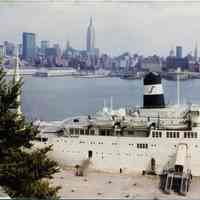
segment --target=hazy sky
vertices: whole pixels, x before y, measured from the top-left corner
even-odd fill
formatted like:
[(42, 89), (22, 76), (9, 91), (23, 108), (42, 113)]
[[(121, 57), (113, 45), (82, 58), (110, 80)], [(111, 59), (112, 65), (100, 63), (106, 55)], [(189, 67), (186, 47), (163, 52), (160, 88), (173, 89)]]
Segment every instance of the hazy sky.
[(113, 55), (126, 51), (133, 53), (139, 53), (145, 55), (159, 54), (164, 56), (168, 55), (170, 48), (178, 45), (182, 45), (184, 55), (194, 50), (196, 40), (200, 44), (200, 3), (181, 3), (167, 2), (126, 3), (100, 3), (101, 0), (91, 3), (75, 0), (79, 3), (72, 3), (72, 1), (63, 0), (57, 1), (56, 0), (46, 3), (49, 0), (33, 0), (31, 4), (29, 0), (9, 1), (12, 3), (6, 3), (6, 1), (0, 0), (0, 42), (3, 42), (4, 40), (21, 42), (21, 32), (33, 32), (37, 34), (37, 43), (44, 39), (50, 40), (51, 44), (56, 43), (60, 43), (64, 47), (68, 39), (74, 48), (85, 49), (86, 43), (86, 30), (89, 23), (90, 15), (93, 19), (96, 33), (96, 47), (100, 48), (100, 52), (106, 52)]

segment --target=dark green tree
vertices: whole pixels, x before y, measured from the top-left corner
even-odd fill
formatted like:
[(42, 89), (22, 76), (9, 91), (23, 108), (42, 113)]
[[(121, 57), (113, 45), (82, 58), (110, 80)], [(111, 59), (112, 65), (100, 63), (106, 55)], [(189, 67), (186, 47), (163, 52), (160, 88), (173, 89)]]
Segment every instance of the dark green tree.
[(48, 179), (51, 179), (53, 174), (59, 171), (58, 164), (54, 161), (48, 158), (47, 153), (53, 148), (50, 146), (39, 149), (33, 148), (34, 147), (33, 143), (37, 138), (39, 132), (37, 128), (32, 125), (32, 123), (26, 121), (24, 115), (20, 114), (17, 109), (20, 103), (17, 100), (21, 92), (22, 84), (22, 80), (14, 81), (12, 80), (8, 81), (5, 76), (5, 73), (1, 67), (0, 72), (0, 184), (8, 193), (12, 197), (27, 197), (45, 199), (53, 198), (57, 198), (57, 194), (60, 187), (54, 187), (49, 184)]

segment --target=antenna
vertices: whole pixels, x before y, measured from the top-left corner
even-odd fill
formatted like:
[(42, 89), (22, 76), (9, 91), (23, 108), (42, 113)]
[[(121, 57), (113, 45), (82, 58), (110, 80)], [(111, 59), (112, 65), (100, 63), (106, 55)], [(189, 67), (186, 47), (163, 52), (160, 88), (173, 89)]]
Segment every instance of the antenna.
[(106, 108), (106, 100), (104, 98), (104, 108)]
[(178, 68), (177, 71), (177, 103), (179, 107), (180, 105), (180, 78), (181, 68)]
[(113, 97), (111, 95), (110, 100), (110, 109), (112, 112), (113, 108)]

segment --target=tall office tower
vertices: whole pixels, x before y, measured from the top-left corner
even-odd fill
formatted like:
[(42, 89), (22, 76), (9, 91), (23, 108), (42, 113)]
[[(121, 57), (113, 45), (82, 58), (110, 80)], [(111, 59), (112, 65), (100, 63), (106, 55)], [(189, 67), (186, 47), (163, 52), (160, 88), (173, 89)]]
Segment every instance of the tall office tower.
[(169, 56), (172, 57), (174, 57), (174, 51), (172, 47), (169, 53)]
[(92, 20), (92, 16), (90, 19), (90, 23), (87, 30), (86, 44), (86, 48), (88, 52), (94, 52), (95, 50), (95, 31)]
[(177, 46), (176, 49), (176, 58), (182, 58), (182, 46)]
[(50, 45), (49, 41), (45, 40), (42, 40), (41, 43), (41, 53), (45, 55), (45, 53), (46, 49), (50, 47)]
[(34, 33), (31, 33), (23, 32), (22, 41), (23, 39), (23, 53), (22, 55), (24, 60), (31, 62), (33, 62), (35, 58), (36, 54), (36, 37)]
[(194, 58), (196, 62), (198, 59), (198, 45), (196, 41), (194, 52)]

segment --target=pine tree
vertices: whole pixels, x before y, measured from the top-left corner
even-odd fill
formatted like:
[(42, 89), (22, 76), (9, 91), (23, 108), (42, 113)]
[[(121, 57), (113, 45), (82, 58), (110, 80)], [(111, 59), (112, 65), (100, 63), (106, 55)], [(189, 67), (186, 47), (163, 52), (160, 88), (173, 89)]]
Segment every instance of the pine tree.
[(53, 174), (59, 171), (57, 163), (47, 157), (47, 153), (51, 150), (51, 146), (40, 149), (33, 150), (33, 142), (36, 138), (39, 132), (31, 123), (26, 121), (25, 117), (20, 113), (20, 117), (17, 109), (20, 103), (17, 100), (20, 94), (21, 89), (22, 85), (22, 80), (14, 81), (8, 81), (5, 76), (5, 72), (0, 68), (0, 185), (3, 186), (8, 193), (12, 197), (27, 197), (44, 199), (51, 198), (57, 198), (57, 193), (60, 188), (50, 186), (48, 179), (52, 178)]

